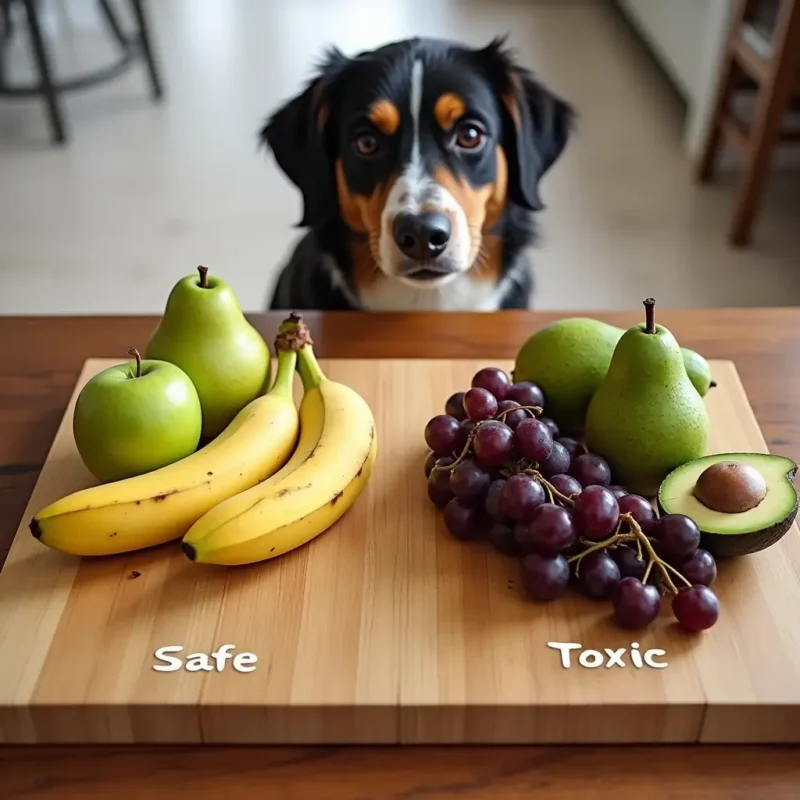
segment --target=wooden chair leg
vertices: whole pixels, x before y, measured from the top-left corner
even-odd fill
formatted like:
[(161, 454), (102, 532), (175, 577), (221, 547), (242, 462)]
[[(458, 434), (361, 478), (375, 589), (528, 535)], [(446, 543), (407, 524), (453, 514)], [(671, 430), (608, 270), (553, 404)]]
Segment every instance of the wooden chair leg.
[(773, 41), (774, 53), (766, 79), (759, 88), (755, 114), (749, 137), (750, 143), (746, 153), (743, 173), (737, 193), (729, 236), (731, 243), (737, 246), (748, 245), (768, 176), (773, 150), (779, 138), (782, 121), (792, 95), (797, 67), (796, 53), (800, 38), (800, 3), (793, 0), (784, 0), (776, 27), (776, 35)]
[(722, 130), (721, 121), (726, 112), (732, 95), (739, 70), (733, 51), (733, 43), (744, 21), (753, 13), (758, 0), (738, 0), (737, 7), (731, 17), (731, 25), (723, 58), (723, 65), (716, 89), (715, 98), (704, 145), (696, 170), (696, 179), (703, 184), (710, 181), (713, 177), (722, 140)]

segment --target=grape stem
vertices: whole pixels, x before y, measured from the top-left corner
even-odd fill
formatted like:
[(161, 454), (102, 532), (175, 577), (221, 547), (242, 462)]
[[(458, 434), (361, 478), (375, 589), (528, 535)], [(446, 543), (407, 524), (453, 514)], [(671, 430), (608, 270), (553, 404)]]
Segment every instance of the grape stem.
[(467, 440), (461, 453), (451, 465), (444, 465), (435, 464), (431, 471), (444, 470), (452, 471), (455, 467), (468, 457), (477, 431), (479, 427), (490, 420), (484, 420), (478, 422), (468, 435)]
[(620, 543), (628, 541), (632, 541), (636, 538), (634, 534), (621, 534), (618, 529), (610, 537), (602, 541), (592, 543), (586, 550), (567, 559), (567, 564), (576, 562), (576, 577), (578, 573), (577, 569), (582, 559), (591, 553), (605, 548), (614, 546)]
[(510, 413), (521, 410), (531, 412), (531, 416), (534, 418), (542, 414), (543, 408), (539, 406), (519, 406), (503, 410), (493, 417), (495, 419), (505, 423), (505, 416)]
[[(481, 426), (488, 422), (496, 420), (504, 421), (505, 415), (513, 411), (521, 410), (531, 411), (532, 415), (541, 414), (542, 408), (538, 406), (521, 406), (505, 410), (492, 418), (479, 421), (468, 435), (467, 440), (462, 451), (452, 464), (448, 465), (434, 465), (432, 472), (436, 470), (446, 470), (451, 471), (459, 464), (468, 457), (477, 431)], [(570, 502), (566, 497), (567, 502)]]
[[(643, 560), (642, 545), (648, 554), (648, 563), (641, 583), (646, 583), (654, 565), (660, 569), (664, 581), (671, 592), (676, 595), (679, 591), (669, 573), (673, 573), (690, 588), (692, 584), (676, 569), (659, 557), (649, 539), (644, 533), (636, 520), (629, 514), (621, 514), (616, 530), (611, 536), (602, 541), (593, 543), (584, 551), (567, 559), (567, 563), (576, 563), (575, 573), (578, 577), (579, 564), (586, 555), (599, 550), (616, 546), (624, 542), (637, 541), (637, 560)], [(630, 533), (621, 533), (621, 527), (624, 522), (629, 527)]]
[(555, 496), (563, 505), (570, 507), (574, 507), (574, 499), (565, 495), (558, 490), (548, 481), (544, 477), (538, 470), (531, 468), (520, 471), (523, 473), (531, 476), (540, 483), (550, 496), (552, 503)]

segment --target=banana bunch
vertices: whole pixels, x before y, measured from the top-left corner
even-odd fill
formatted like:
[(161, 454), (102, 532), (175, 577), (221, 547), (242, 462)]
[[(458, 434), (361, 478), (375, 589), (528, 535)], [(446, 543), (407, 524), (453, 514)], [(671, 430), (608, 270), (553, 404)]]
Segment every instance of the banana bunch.
[[(375, 425), (369, 406), (353, 389), (325, 378), (314, 356), (307, 327), (293, 314), (281, 327), (275, 344), (279, 362), (275, 380), (269, 391), (246, 406), (216, 439), (190, 456), (150, 473), (82, 490), (53, 503), (36, 514), (30, 524), (31, 533), (44, 544), (60, 551), (83, 556), (102, 556), (138, 550), (184, 537), (183, 550), (192, 560), (205, 563), (240, 564), (274, 557), (300, 546), (332, 525), (353, 503), (368, 481), (376, 453)], [(299, 413), (291, 396), (295, 369), (299, 370), (305, 391)]]
[(300, 440), (292, 460), (273, 477), (219, 504), (195, 523), (183, 538), (183, 551), (194, 562), (224, 565), (240, 565), (277, 557), (306, 543), (333, 525), (353, 504), (370, 479), (377, 452), (377, 442), (373, 415), (367, 403), (351, 387), (329, 380), (322, 372), (309, 343), (298, 352), (298, 366), (304, 389), (300, 410)]

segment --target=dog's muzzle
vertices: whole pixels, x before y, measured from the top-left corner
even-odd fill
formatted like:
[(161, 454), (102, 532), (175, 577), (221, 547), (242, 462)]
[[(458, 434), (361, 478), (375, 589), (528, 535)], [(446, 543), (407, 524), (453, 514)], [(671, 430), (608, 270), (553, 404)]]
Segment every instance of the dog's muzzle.
[(399, 275), (417, 280), (436, 280), (454, 272), (453, 266), (436, 260), (447, 250), (451, 235), (451, 224), (448, 216), (443, 213), (434, 211), (426, 211), (418, 214), (400, 213), (395, 217), (392, 227), (394, 241), (400, 251), (408, 260), (400, 266)]

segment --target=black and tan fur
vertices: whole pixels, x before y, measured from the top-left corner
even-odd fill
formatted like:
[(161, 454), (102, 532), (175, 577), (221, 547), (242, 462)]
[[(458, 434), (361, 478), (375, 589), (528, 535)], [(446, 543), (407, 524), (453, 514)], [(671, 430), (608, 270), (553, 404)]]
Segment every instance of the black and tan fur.
[(299, 226), (309, 228), (280, 274), (269, 306), (276, 309), (487, 310), (528, 307), (532, 286), (531, 272), (523, 251), (534, 239), (532, 214), (542, 208), (539, 181), (561, 154), (569, 135), (573, 110), (516, 64), (499, 39), (480, 50), (433, 39), (410, 39), (350, 58), (333, 49), (306, 89), (272, 116), (260, 134), (281, 168), (302, 193), (303, 213)]

